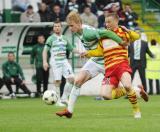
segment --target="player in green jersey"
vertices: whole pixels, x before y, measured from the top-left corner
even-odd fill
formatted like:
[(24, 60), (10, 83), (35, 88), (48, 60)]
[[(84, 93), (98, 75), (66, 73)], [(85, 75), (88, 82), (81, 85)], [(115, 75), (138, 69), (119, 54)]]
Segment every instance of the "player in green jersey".
[[(71, 66), (68, 61), (66, 57), (66, 51), (67, 49), (70, 51), (77, 53), (79, 53), (69, 42), (65, 36), (61, 34), (61, 31), (62, 27), (60, 22), (55, 22), (53, 26), (53, 31), (54, 33), (50, 36), (48, 38), (46, 42), (46, 44), (43, 51), (43, 66), (45, 70), (47, 70), (49, 66), (48, 62), (47, 64), (47, 53), (49, 50), (51, 55), (50, 60), (50, 65), (52, 69), (54, 77), (54, 83), (56, 88), (56, 92), (58, 95), (59, 99), (57, 103), (58, 106), (62, 106), (64, 105), (60, 102), (66, 102), (71, 90), (73, 86), (74, 79), (74, 75)], [(62, 75), (67, 79), (67, 82), (64, 89), (64, 92), (60, 101), (60, 86)]]
[[(123, 43), (122, 39), (118, 37), (115, 33), (109, 30), (103, 29), (96, 29), (92, 27), (88, 26), (84, 26), (82, 25), (82, 21), (78, 14), (74, 12), (71, 12), (67, 17), (67, 22), (71, 31), (77, 36), (79, 37), (83, 44), (86, 49), (86, 50), (95, 49), (102, 38), (103, 39), (108, 38), (113, 40), (120, 44), (124, 44)], [(67, 118), (71, 118), (72, 116), (73, 111), (75, 103), (80, 92), (80, 87), (87, 81), (91, 79), (100, 73), (104, 73), (104, 65), (103, 58), (97, 57), (93, 57), (95, 58), (92, 58), (84, 65), (82, 69), (79, 73), (75, 78), (74, 85), (73, 87), (70, 95), (67, 109), (64, 110), (56, 113), (59, 116), (66, 116)]]

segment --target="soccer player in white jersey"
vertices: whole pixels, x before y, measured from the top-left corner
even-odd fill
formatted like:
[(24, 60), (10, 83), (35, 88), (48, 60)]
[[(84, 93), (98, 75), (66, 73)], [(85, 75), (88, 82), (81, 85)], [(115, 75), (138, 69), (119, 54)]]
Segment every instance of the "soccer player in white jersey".
[[(75, 49), (73, 47), (64, 35), (62, 35), (61, 31), (62, 27), (60, 22), (55, 22), (53, 26), (53, 31), (54, 33), (50, 36), (48, 38), (46, 42), (46, 44), (43, 51), (43, 66), (46, 71), (49, 67), (49, 65), (47, 62), (47, 54), (48, 50), (49, 50), (51, 54), (50, 61), (50, 65), (52, 69), (54, 76), (54, 83), (56, 88), (56, 92), (58, 95), (59, 101), (58, 99), (57, 105), (60, 106), (65, 106), (60, 102), (66, 102), (71, 90), (73, 86), (74, 79), (74, 75), (71, 66), (68, 61), (66, 57), (66, 51), (68, 48), (68, 50), (76, 53), (80, 53)], [(60, 86), (62, 75), (67, 79), (67, 82), (65, 86), (63, 95), (60, 101)]]
[[(67, 17), (67, 22), (71, 31), (78, 37), (79, 37), (82, 42), (83, 43), (86, 50), (95, 49), (97, 46), (100, 40), (104, 38), (108, 38), (113, 40), (120, 44), (123, 44), (123, 42), (121, 38), (119, 37), (113, 32), (109, 30), (103, 29), (96, 29), (92, 27), (88, 26), (82, 26), (82, 22), (80, 17), (79, 14), (78, 14), (74, 12), (70, 12), (68, 16)], [(67, 118), (71, 118), (73, 113), (74, 106), (78, 96), (79, 96), (80, 91), (80, 87), (87, 81), (91, 79), (100, 73), (103, 73), (104, 75), (104, 62), (103, 57), (93, 57), (86, 63), (78, 74), (75, 78), (74, 85), (73, 87), (70, 95), (67, 109), (64, 110), (56, 113), (59, 116), (66, 116)]]

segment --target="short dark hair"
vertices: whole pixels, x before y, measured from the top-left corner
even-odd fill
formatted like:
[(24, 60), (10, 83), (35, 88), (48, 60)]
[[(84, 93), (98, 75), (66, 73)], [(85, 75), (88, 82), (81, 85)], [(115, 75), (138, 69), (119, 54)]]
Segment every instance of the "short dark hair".
[(90, 8), (91, 10), (91, 6), (89, 6), (88, 4), (84, 6), (84, 10), (86, 8)]
[(156, 43), (157, 43), (155, 39), (152, 39), (151, 41), (151, 45), (156, 45)]
[(9, 54), (13, 54), (14, 56), (14, 52), (13, 51), (9, 51), (8, 54), (9, 56)]
[(33, 7), (34, 6), (30, 5), (26, 8), (29, 9), (33, 9)]
[(56, 21), (53, 23), (53, 27), (55, 24), (61, 24), (62, 26), (61, 21)]
[(39, 36), (40, 38), (41, 36), (45, 37), (46, 36), (42, 33), (39, 33), (37, 36), (37, 40)]

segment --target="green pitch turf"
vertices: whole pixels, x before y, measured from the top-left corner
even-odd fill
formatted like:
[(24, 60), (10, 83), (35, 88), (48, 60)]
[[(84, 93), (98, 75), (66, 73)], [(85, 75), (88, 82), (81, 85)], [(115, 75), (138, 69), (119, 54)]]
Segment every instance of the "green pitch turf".
[(72, 119), (61, 118), (56, 116), (55, 112), (62, 109), (52, 105), (47, 105), (42, 102), (41, 99), (24, 99), (4, 100), (0, 100), (0, 132), (160, 132), (160, 96), (151, 96), (149, 103), (144, 103), (143, 100), (139, 100), (141, 108), (142, 114), (142, 119), (134, 119), (132, 115), (132, 110), (130, 105), (127, 100), (122, 98), (120, 99), (109, 101), (97, 101), (92, 97), (80, 97), (76, 105), (74, 115)]

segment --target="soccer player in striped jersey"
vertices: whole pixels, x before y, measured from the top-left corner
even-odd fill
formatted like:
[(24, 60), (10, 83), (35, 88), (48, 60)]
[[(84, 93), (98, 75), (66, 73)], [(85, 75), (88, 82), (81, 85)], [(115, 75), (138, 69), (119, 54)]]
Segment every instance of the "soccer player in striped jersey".
[[(137, 99), (135, 91), (132, 87), (131, 84), (131, 75), (132, 71), (129, 65), (128, 58), (128, 53), (127, 46), (130, 42), (131, 41), (135, 41), (133, 40), (139, 39), (139, 35), (134, 32), (129, 30), (124, 27), (123, 28), (118, 26), (118, 16), (115, 14), (110, 14), (106, 19), (106, 26), (110, 29), (112, 30), (124, 39), (126, 43), (126, 46), (118, 44), (118, 43), (112, 40), (108, 39), (103, 39), (101, 44), (98, 45), (97, 49), (87, 51), (86, 56), (90, 57), (95, 56), (99, 57), (100, 56), (104, 56), (105, 66), (105, 83), (109, 85), (109, 87), (105, 89), (105, 93), (103, 90), (103, 93), (106, 98), (113, 99), (116, 94), (113, 94), (113, 89), (118, 89), (118, 85), (120, 81), (125, 89), (125, 90), (129, 100), (131, 103), (133, 107), (134, 115), (135, 118), (141, 118), (141, 114), (137, 101)], [(144, 100), (148, 101), (148, 96), (146, 92), (145, 92), (143, 88), (141, 88), (141, 93)], [(125, 30), (125, 31), (122, 30), (126, 29)]]
[[(65, 36), (61, 34), (61, 31), (62, 27), (60, 22), (55, 22), (53, 26), (53, 31), (54, 33), (50, 36), (48, 38), (46, 42), (46, 44), (43, 51), (43, 66), (45, 70), (47, 70), (49, 66), (47, 62), (47, 54), (48, 50), (49, 50), (51, 54), (50, 61), (50, 66), (51, 66), (54, 77), (54, 83), (56, 88), (56, 92), (58, 95), (59, 101), (58, 99), (57, 105), (60, 106), (65, 106), (60, 102), (65, 102), (65, 104), (72, 88), (74, 80), (74, 75), (71, 66), (68, 61), (66, 57), (66, 51), (68, 48), (68, 50), (76, 53), (80, 53), (75, 49), (74, 49), (72, 45), (69, 42)], [(60, 101), (60, 86), (62, 75), (67, 79), (67, 82), (64, 88), (64, 92)]]
[[(118, 43), (123, 44), (123, 42), (121, 38), (119, 37), (113, 32), (109, 30), (103, 29), (96, 29), (92, 27), (88, 26), (84, 26), (82, 25), (82, 21), (78, 13), (72, 12), (71, 11), (67, 17), (67, 22), (71, 31), (80, 39), (84, 46), (86, 50), (95, 49), (97, 46), (100, 40), (101, 39), (108, 38), (112, 39)], [(73, 88), (70, 95), (67, 109), (64, 110), (56, 113), (59, 116), (66, 116), (67, 118), (71, 118), (72, 116), (73, 111), (75, 103), (80, 92), (80, 87), (86, 82), (94, 77), (100, 73), (103, 73), (104, 75), (104, 61), (103, 57), (94, 57), (90, 59), (89, 59), (87, 63), (86, 63), (78, 74), (79, 75), (76, 75)]]

